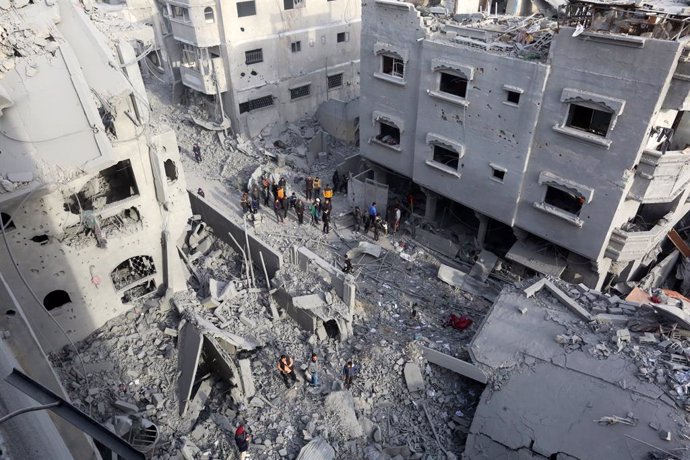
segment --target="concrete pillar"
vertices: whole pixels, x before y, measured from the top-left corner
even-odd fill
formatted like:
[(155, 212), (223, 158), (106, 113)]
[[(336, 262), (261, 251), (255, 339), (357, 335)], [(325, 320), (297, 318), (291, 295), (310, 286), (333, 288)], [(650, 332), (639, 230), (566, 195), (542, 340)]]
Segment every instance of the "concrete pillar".
[(425, 216), (425, 220), (431, 221), (435, 220), (436, 214), (437, 201), (438, 195), (433, 192), (425, 190), (426, 197)]
[(480, 248), (484, 249), (484, 243), (488, 228), (489, 218), (481, 213), (476, 212), (475, 215), (479, 221), (479, 227), (477, 235), (477, 242)]

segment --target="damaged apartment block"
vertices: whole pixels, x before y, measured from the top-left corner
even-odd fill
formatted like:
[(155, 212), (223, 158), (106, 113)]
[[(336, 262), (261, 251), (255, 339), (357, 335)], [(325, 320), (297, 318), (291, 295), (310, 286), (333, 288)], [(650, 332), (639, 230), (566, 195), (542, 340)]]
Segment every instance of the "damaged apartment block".
[[(491, 6), (491, 17), (477, 12), (488, 10), (484, 2), (455, 2), (455, 10), (447, 14), (444, 7), (423, 3), (376, 0), (363, 5), (360, 119), (370, 121), (361, 124), (362, 156), (374, 167), (379, 182), (398, 181), (398, 175), (411, 179), (425, 196), (424, 218), (439, 222), (447, 215), (474, 215), (477, 243), (484, 244), (489, 226), (500, 230), (504, 236), (500, 250), (508, 259), (529, 269), (598, 287), (640, 278), (655, 260), (666, 234), (690, 208), (687, 203), (690, 181), (688, 96), (690, 89), (685, 77), (689, 73), (684, 22), (688, 13), (680, 3), (657, 9), (574, 1), (555, 9), (549, 6), (538, 12), (533, 4), (500, 3)], [(646, 72), (633, 64), (644, 60)], [(500, 15), (503, 10), (526, 16)]]

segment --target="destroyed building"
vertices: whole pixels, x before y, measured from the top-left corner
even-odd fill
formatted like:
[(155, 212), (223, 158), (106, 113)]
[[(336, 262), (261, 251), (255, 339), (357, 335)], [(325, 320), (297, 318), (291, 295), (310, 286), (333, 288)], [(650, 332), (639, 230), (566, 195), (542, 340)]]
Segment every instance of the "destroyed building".
[(27, 4), (13, 12), (3, 12), (4, 35), (2, 49), (0, 137), (0, 209), (2, 217), (0, 268), (45, 350), (52, 351), (72, 340), (81, 340), (110, 319), (131, 309), (134, 300), (176, 288), (184, 280), (175, 246), (191, 213), (175, 135), (171, 128), (151, 126), (147, 99), (133, 46), (122, 38), (105, 39), (83, 11), (68, 2)]
[(574, 1), (555, 9), (544, 8), (544, 13), (521, 17), (469, 12), (449, 15), (443, 7), (417, 7), (404, 1), (377, 0), (364, 4), (362, 37), (361, 154), (373, 165), (378, 182), (395, 182), (400, 175), (413, 181), (426, 195), (425, 218), (434, 219), (447, 212), (463, 215), (478, 228), (477, 241), (482, 244), (490, 227), (514, 242), (507, 252), (507, 258), (534, 270), (597, 287), (612, 282), (634, 279), (657, 257), (660, 242), (686, 212), (690, 178), (688, 95), (687, 5), (679, 1), (638, 5)]
[(359, 96), (360, 2), (288, 0), (273, 4), (252, 0), (226, 2), (190, 1), (174, 1), (156, 4), (161, 12), (163, 36), (172, 35), (177, 43), (166, 42), (170, 64), (176, 69), (187, 94), (186, 101), (200, 109), (199, 119), (220, 129), (230, 128), (236, 133), (253, 136), (269, 125), (278, 121), (294, 121), (308, 114), (313, 114), (322, 102), (333, 99), (347, 102)]

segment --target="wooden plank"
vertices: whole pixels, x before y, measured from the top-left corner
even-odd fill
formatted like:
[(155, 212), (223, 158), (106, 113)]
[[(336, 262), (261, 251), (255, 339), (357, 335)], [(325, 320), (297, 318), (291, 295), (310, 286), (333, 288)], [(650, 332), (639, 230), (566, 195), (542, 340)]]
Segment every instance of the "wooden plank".
[(690, 247), (683, 239), (674, 228), (672, 230), (668, 232), (668, 237), (674, 245), (680, 252), (683, 257), (690, 257)]

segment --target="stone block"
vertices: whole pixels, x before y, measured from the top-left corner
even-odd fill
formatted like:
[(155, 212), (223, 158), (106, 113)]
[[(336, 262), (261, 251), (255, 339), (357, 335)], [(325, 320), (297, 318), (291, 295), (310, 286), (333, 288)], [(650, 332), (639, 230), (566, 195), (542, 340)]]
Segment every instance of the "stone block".
[(408, 390), (411, 392), (423, 391), (425, 387), (424, 382), (423, 376), (419, 367), (415, 363), (407, 362), (404, 367), (404, 375)]
[(135, 404), (129, 403), (125, 401), (120, 400), (116, 400), (113, 404), (113, 406), (120, 410), (124, 412), (131, 413), (137, 413), (139, 410), (137, 406)]

